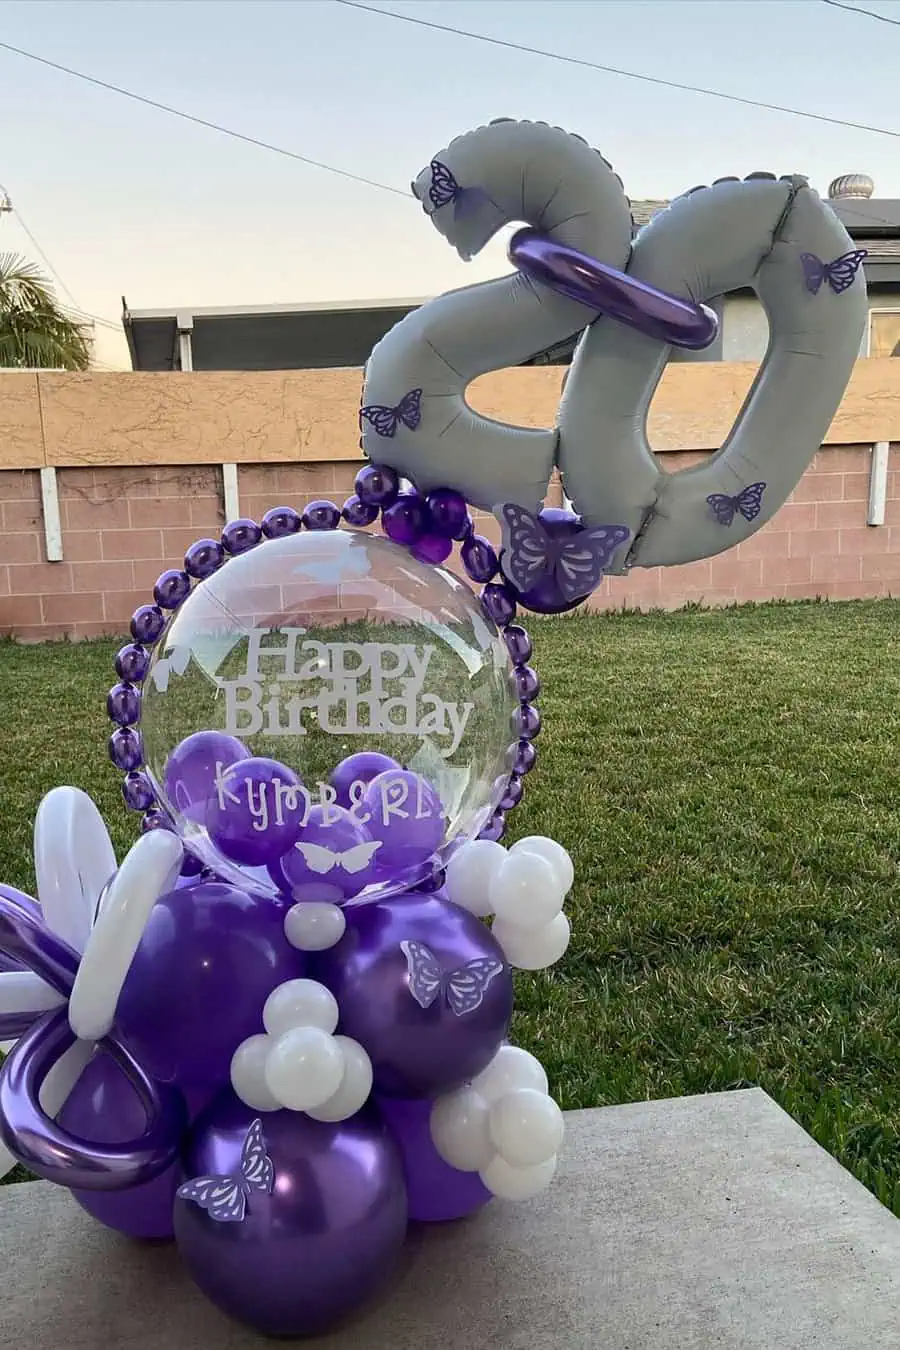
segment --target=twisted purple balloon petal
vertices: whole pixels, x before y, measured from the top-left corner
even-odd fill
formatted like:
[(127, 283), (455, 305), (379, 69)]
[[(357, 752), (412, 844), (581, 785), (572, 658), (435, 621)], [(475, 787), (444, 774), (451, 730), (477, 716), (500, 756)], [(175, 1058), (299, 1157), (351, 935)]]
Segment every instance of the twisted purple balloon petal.
[(109, 1191), (125, 1189), (148, 1182), (165, 1172), (176, 1160), (187, 1126), (187, 1110), (180, 1092), (149, 1077), (127, 1049), (113, 1035), (98, 1043), (119, 1066), (139, 1097), (147, 1118), (147, 1127), (139, 1139), (117, 1144), (94, 1144), (73, 1135), (52, 1121), (40, 1106), (39, 1093), (48, 1073), (77, 1040), (68, 1023), (67, 1009), (61, 1008), (43, 1015), (18, 1042), (6, 1060), (0, 1079), (0, 1137), (16, 1159), (40, 1178), (74, 1189)]
[(69, 997), (79, 965), (79, 957), (68, 944), (44, 927), (34, 902), (27, 903), (30, 898), (3, 886), (0, 890), (0, 951), (26, 968), (31, 970), (65, 998)]

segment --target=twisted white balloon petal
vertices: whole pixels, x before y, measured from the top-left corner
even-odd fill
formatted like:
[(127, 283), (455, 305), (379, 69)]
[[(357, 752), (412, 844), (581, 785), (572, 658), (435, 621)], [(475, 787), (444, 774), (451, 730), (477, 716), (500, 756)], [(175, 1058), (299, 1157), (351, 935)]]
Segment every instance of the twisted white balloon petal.
[(101, 892), (116, 870), (116, 857), (103, 819), (92, 798), (75, 787), (62, 786), (54, 789), (42, 799), (37, 812), (34, 828), (34, 857), (38, 897), (47, 926), (79, 953), (83, 951), (90, 933)]
[(183, 858), (183, 848), (179, 839), (169, 831), (157, 830), (142, 836), (129, 852), (112, 881), (85, 948), (69, 1001), (69, 1023), (75, 1035), (84, 1040), (97, 1040), (106, 1035), (112, 1027), (120, 994), (151, 913), (159, 897), (171, 889), (179, 873)]

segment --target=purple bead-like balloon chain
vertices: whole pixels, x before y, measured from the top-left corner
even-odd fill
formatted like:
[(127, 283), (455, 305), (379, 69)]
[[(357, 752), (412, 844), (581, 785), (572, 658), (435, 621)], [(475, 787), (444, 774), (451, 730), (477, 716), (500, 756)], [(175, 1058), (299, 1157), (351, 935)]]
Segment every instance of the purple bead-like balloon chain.
[[(461, 543), (460, 556), (469, 578), (482, 586), (481, 603), (484, 613), (503, 631), (515, 672), (519, 704), (514, 717), (515, 742), (510, 748), (506, 789), (495, 812), (479, 837), (498, 840), (505, 834), (505, 815), (521, 801), (524, 777), (536, 763), (537, 751), (533, 743), (540, 730), (540, 716), (534, 704), (540, 689), (539, 678), (528, 664), (533, 648), (525, 629), (513, 623), (516, 613), (515, 593), (505, 582), (495, 583), (500, 561), (491, 542), (476, 532), (464, 497), (451, 488), (439, 488), (424, 496), (413, 490), (401, 491), (400, 479), (391, 467), (368, 464), (357, 474), (354, 493), (339, 507), (329, 500), (314, 500), (300, 513), (287, 505), (271, 508), (259, 524), (246, 518), (226, 523), (219, 540), (204, 537), (187, 548), (183, 569), (166, 569), (153, 587), (153, 603), (139, 606), (129, 623), (132, 641), (121, 648), (114, 659), (118, 681), (107, 695), (107, 712), (115, 727), (108, 744), (111, 762), (124, 772), (122, 791), (127, 808), (143, 812), (141, 829), (173, 828), (171, 820), (156, 802), (154, 787), (144, 769), (143, 741), (139, 728), (141, 713), (141, 687), (149, 669), (151, 648), (161, 639), (169, 614), (181, 606), (195, 583), (209, 578), (232, 557), (245, 553), (265, 540), (284, 537), (302, 530), (328, 531), (337, 529), (342, 521), (357, 529), (373, 524), (381, 512), (384, 534), (394, 542), (408, 548), (418, 562), (438, 566), (447, 560), (455, 542)], [(204, 865), (186, 848), (182, 874), (199, 875)], [(440, 885), (443, 877), (436, 873), (432, 883)]]

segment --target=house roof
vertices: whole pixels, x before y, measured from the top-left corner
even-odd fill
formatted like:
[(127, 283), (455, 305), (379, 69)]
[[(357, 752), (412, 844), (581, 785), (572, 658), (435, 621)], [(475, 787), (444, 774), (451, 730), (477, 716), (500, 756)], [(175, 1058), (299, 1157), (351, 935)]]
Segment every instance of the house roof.
[[(427, 302), (428, 297), (232, 307), (204, 307), (131, 310), (123, 296), (123, 322), (134, 371), (168, 371), (181, 369), (179, 335), (188, 332), (194, 371), (313, 369), (363, 366), (376, 343), (407, 314)], [(857, 245), (868, 249), (865, 271), (869, 285), (900, 286), (900, 200), (870, 198), (871, 181), (860, 175), (848, 175), (832, 183), (832, 189), (848, 186), (854, 194), (830, 200)], [(644, 199), (630, 203), (636, 231), (669, 205), (666, 199)], [(561, 364), (569, 361), (577, 338), (572, 338), (536, 355), (528, 364)]]

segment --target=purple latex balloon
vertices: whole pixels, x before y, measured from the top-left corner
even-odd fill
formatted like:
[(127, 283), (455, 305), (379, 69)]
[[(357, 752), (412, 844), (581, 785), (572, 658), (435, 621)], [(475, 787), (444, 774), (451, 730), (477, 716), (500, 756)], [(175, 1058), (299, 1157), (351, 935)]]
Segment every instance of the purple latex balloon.
[(268, 871), (278, 889), (295, 901), (321, 901), (339, 904), (363, 890), (374, 878), (373, 858), (378, 849), (365, 829), (341, 806), (314, 806), (310, 810), (299, 839), (290, 851), (269, 866)]
[[(340, 762), (330, 775), (330, 782), (337, 792), (336, 803), (348, 808), (363, 795), (363, 789), (381, 773), (391, 770), (398, 770), (402, 767), (392, 758), (382, 753), (371, 751), (363, 751), (350, 755)], [(353, 793), (353, 784), (361, 784), (362, 788), (357, 787)]]
[(414, 1222), (432, 1223), (459, 1220), (484, 1207), (493, 1197), (481, 1181), (477, 1173), (459, 1171), (445, 1162), (434, 1147), (430, 1129), (432, 1100), (379, 1097), (376, 1101), (379, 1111), (400, 1148), (408, 1198), (409, 1219)]
[(460, 537), (460, 532), (465, 529), (468, 517), (467, 505), (464, 497), (458, 492), (449, 488), (439, 488), (429, 493), (426, 498), (429, 513), (430, 525), (432, 531), (449, 539), (456, 539)]
[(705, 305), (692, 303), (621, 272), (532, 228), (525, 228), (516, 232), (509, 241), (508, 254), (511, 262), (530, 278), (567, 297), (665, 343), (695, 350), (706, 348), (715, 340), (719, 322), (714, 311)]
[[(327, 984), (339, 1002), (342, 1032), (362, 1043), (373, 1061), (376, 1091), (390, 1096), (411, 1097), (433, 1096), (452, 1090), (473, 1078), (486, 1067), (507, 1035), (513, 1004), (512, 974), (494, 937), (479, 919), (438, 895), (411, 894), (349, 907), (344, 911), (348, 928), (337, 946), (316, 955), (311, 964), (313, 976)], [(477, 993), (470, 1009), (455, 1012), (449, 996), (449, 978), (471, 962), (490, 960), (501, 968), (490, 980), (474, 977)], [(436, 996), (423, 1008), (412, 990), (416, 985), (409, 958), (400, 944), (411, 942), (424, 946), (432, 973), (425, 972), (431, 988), (438, 981)]]
[(0, 1074), (0, 1138), (16, 1159), (39, 1177), (63, 1186), (105, 1191), (120, 1190), (143, 1184), (163, 1174), (176, 1160), (187, 1123), (184, 1100), (179, 1092), (154, 1080), (115, 1034), (97, 1043), (120, 1067), (137, 1094), (142, 1107), (141, 1131), (130, 1139), (113, 1143), (94, 1143), (68, 1131), (47, 1116), (40, 1105), (40, 1089), (49, 1072), (75, 1043), (65, 1007), (45, 1013), (14, 1046)]
[[(95, 1144), (120, 1144), (140, 1137), (147, 1121), (139, 1096), (119, 1067), (106, 1053), (98, 1052), (88, 1063), (58, 1115), (59, 1124), (65, 1130)], [(182, 1178), (179, 1165), (175, 1163), (154, 1179), (139, 1186), (112, 1192), (74, 1190), (72, 1195), (82, 1208), (101, 1223), (132, 1238), (147, 1240), (171, 1239), (173, 1235), (173, 1208), (176, 1188)], [(186, 1104), (186, 1120), (207, 1104), (209, 1094), (205, 1092), (200, 1099)]]
[(389, 507), (398, 496), (400, 479), (396, 472), (388, 466), (370, 464), (363, 467), (356, 476), (354, 485), (357, 497), (365, 504), (381, 508)]
[(481, 606), (486, 616), (500, 628), (508, 624), (516, 614), (516, 592), (507, 582), (485, 584), (481, 597)]
[(416, 493), (407, 492), (400, 494), (392, 504), (383, 511), (382, 524), (385, 535), (394, 542), (406, 546), (416, 543), (426, 531), (428, 520), (428, 514), (424, 499)]
[(467, 537), (460, 551), (460, 556), (468, 576), (474, 581), (480, 584), (488, 583), (496, 575), (499, 563), (496, 551), (485, 537), (472, 533)]
[[(443, 838), (446, 825), (443, 806), (436, 792), (424, 778), (410, 771), (393, 768), (378, 775), (369, 782), (359, 815), (372, 839), (382, 842), (376, 858), (379, 871), (400, 875), (409, 874), (422, 866), (437, 850)], [(370, 817), (364, 820), (364, 811)]]
[(362, 528), (371, 524), (377, 519), (379, 512), (378, 506), (364, 502), (355, 492), (345, 500), (341, 509), (342, 518), (353, 527)]
[(186, 1179), (208, 1176), (240, 1176), (242, 1150), (252, 1121), (261, 1119), (264, 1148), (273, 1165), (274, 1183), (270, 1196), (252, 1190), (241, 1222), (216, 1222), (192, 1200), (176, 1199), (174, 1221), (179, 1254), (199, 1287), (222, 1311), (270, 1336), (295, 1337), (320, 1333), (368, 1300), (390, 1277), (402, 1248), (407, 1228), (406, 1195), (399, 1149), (372, 1106), (340, 1124), (318, 1123), (302, 1113), (283, 1111), (259, 1114), (225, 1092), (198, 1119), (185, 1152)]
[(172, 751), (166, 763), (163, 776), (163, 786), (169, 802), (178, 813), (196, 824), (205, 825), (209, 806), (216, 796), (217, 765), (225, 769), (236, 763), (250, 758), (249, 750), (236, 738), (216, 731), (199, 731), (185, 738)]
[(435, 532), (428, 532), (419, 538), (411, 547), (410, 552), (416, 560), (427, 565), (437, 566), (444, 562), (449, 556), (452, 551), (452, 542), (450, 538)]
[(286, 853), (299, 838), (305, 807), (300, 778), (287, 766), (269, 758), (246, 758), (234, 764), (222, 775), (206, 812), (207, 829), (214, 844), (228, 859), (247, 866), (266, 866)]
[(243, 1040), (262, 1031), (262, 1006), (275, 986), (304, 974), (304, 957), (287, 943), (283, 927), (284, 908), (275, 900), (254, 897), (218, 881), (202, 881), (162, 896), (153, 909), (119, 999), (116, 1026), (150, 1072), (163, 1081), (174, 1082), (182, 1089), (227, 1082), (232, 1054)]

